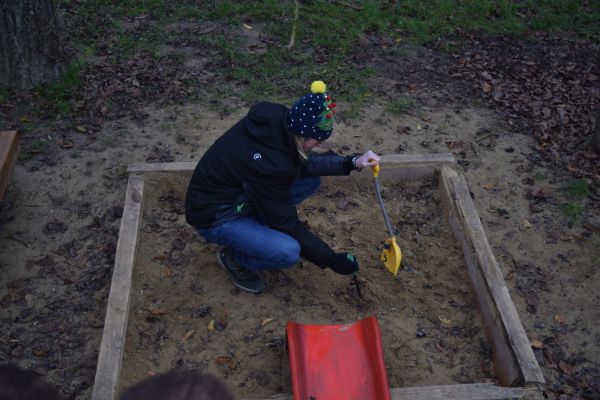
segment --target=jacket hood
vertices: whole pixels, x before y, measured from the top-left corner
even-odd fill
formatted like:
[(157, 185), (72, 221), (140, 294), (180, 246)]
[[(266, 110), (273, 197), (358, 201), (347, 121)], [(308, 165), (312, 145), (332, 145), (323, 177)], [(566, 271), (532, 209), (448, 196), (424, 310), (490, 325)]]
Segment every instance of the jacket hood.
[(256, 140), (271, 147), (279, 147), (284, 143), (287, 147), (288, 137), (292, 135), (287, 132), (286, 119), (288, 109), (282, 105), (266, 102), (262, 102), (255, 105), (249, 110), (245, 123), (245, 129), (248, 134)]

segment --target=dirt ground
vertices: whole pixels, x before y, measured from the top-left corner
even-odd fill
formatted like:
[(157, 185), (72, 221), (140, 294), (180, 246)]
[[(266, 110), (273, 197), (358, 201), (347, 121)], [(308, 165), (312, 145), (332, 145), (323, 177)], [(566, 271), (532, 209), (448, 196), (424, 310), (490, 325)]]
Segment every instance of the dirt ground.
[[(182, 223), (181, 214), (164, 211), (156, 217), (157, 226), (145, 225), (143, 234), (174, 233), (164, 250), (183, 257), (170, 266), (154, 248), (146, 252), (144, 266), (154, 273), (173, 274), (161, 284), (184, 291), (185, 297), (163, 305), (164, 298), (148, 295), (131, 311), (139, 324), (129, 329), (129, 341), (153, 349), (128, 370), (132, 382), (151, 370), (196, 366), (226, 375), (234, 390), (254, 396), (276, 392), (280, 383), (274, 375), (279, 366), (285, 316), (281, 304), (294, 306), (294, 317), (340, 321), (377, 313), (385, 330), (384, 341), (391, 385), (447, 383), (493, 379), (485, 358), (486, 346), (481, 341), (465, 281), (439, 282), (437, 274), (460, 268), (459, 251), (446, 244), (447, 232), (430, 189), (388, 188), (390, 205), (394, 219), (402, 226), (402, 247), (407, 257), (414, 260), (414, 270), (403, 272), (395, 281), (378, 271), (371, 254), (374, 244), (364, 242), (351, 222), (377, 214), (370, 187), (356, 192), (351, 183), (336, 188), (349, 197), (346, 210), (339, 209), (335, 198), (320, 198), (350, 230), (332, 237), (329, 214), (303, 208), (309, 222), (329, 243), (354, 250), (364, 262), (365, 308), (358, 310), (350, 282), (309, 265), (268, 276), (269, 292), (256, 297), (234, 291), (209, 250)], [(35, 134), (46, 140), (52, 151), (41, 154), (26, 152), (19, 160), (0, 212), (0, 321), (0, 360), (32, 369), (59, 388), (67, 398), (89, 399), (94, 377), (126, 184), (126, 166), (138, 162), (196, 161), (213, 140), (243, 116), (248, 106), (232, 98), (229, 115), (202, 104), (147, 106), (143, 111), (147, 118), (124, 117), (105, 122), (97, 132), (41, 126)], [(563, 187), (573, 178), (540, 157), (538, 145), (530, 135), (514, 131), (506, 120), (487, 107), (448, 95), (450, 88), (426, 86), (412, 91), (416, 106), (399, 117), (388, 112), (384, 103), (374, 99), (360, 118), (337, 118), (331, 148), (343, 154), (370, 149), (380, 154), (454, 152), (457, 170), (465, 175), (491, 245), (548, 384), (548, 398), (596, 398), (600, 392), (600, 300), (598, 267), (600, 263), (599, 214), (590, 206), (580, 222), (571, 222), (560, 209), (567, 200)], [(240, 359), (257, 351), (272, 368), (267, 370), (241, 363), (238, 370), (214, 363), (212, 354)], [(393, 76), (375, 78), (374, 90), (386, 91), (396, 86)], [(207, 332), (210, 319), (231, 321), (222, 331)], [(450, 357), (459, 346), (467, 346), (475, 358)], [(191, 351), (205, 339), (211, 347), (212, 355)], [(444, 326), (444, 318), (467, 329), (456, 334)], [(172, 318), (180, 322), (176, 331), (167, 331), (164, 322)], [(391, 302), (392, 289), (398, 292), (399, 304), (381, 307)], [(427, 308), (433, 301), (446, 305), (433, 313)], [(430, 257), (428, 251), (439, 242), (443, 251)], [(290, 104), (300, 93), (291, 93), (280, 101)], [(208, 250), (204, 266), (192, 261)], [(67, 130), (73, 146), (60, 146)], [(165, 307), (168, 313), (154, 317), (151, 310)], [(245, 317), (244, 308), (255, 306), (256, 314)], [(207, 282), (191, 282), (205, 272)], [(450, 267), (442, 266), (445, 256), (453, 263)], [(417, 339), (417, 327), (428, 335)], [(170, 344), (168, 353), (160, 352), (163, 344)], [(206, 298), (219, 288), (220, 297)], [(265, 318), (276, 319), (261, 329)], [(303, 311), (299, 305), (316, 305)]]

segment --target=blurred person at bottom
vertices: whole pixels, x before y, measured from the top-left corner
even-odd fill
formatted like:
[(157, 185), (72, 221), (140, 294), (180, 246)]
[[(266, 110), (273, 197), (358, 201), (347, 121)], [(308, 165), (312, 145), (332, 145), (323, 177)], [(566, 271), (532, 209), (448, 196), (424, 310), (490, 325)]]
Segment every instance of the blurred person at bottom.
[(46, 382), (39, 376), (33, 372), (13, 365), (0, 365), (0, 400), (63, 400), (56, 388)]
[(220, 379), (213, 375), (191, 370), (193, 371), (172, 371), (151, 377), (133, 386), (127, 390), (121, 395), (120, 400), (235, 400), (225, 383)]

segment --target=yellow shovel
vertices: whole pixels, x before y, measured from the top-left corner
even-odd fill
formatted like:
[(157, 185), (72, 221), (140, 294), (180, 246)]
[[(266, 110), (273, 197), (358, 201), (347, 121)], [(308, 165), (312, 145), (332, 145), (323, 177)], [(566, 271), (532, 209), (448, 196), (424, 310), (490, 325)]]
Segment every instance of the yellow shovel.
[(380, 258), (387, 269), (391, 272), (393, 276), (396, 276), (400, 267), (402, 260), (402, 256), (401, 251), (397, 243), (394, 235), (394, 231), (392, 227), (381, 196), (381, 188), (378, 177), (380, 168), (379, 164), (372, 167), (373, 175), (375, 181), (376, 193), (384, 218), (388, 232), (391, 237), (385, 240), (383, 250)]

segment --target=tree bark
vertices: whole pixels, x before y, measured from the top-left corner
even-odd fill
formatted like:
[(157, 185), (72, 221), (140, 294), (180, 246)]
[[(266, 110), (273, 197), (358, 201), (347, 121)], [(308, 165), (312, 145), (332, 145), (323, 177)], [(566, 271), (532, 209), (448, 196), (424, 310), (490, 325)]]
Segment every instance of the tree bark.
[(60, 47), (56, 11), (54, 0), (0, 0), (0, 84), (11, 87), (20, 88), (30, 88), (39, 83), (56, 79), (60, 75), (61, 69), (62, 52)]
[(600, 153), (600, 112), (598, 112), (595, 121), (592, 133), (591, 144), (592, 148), (597, 152)]

